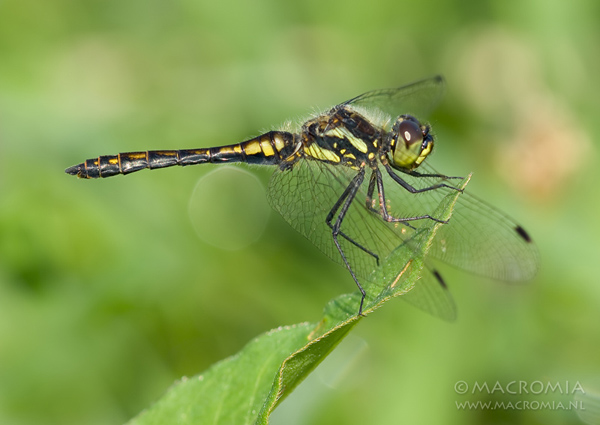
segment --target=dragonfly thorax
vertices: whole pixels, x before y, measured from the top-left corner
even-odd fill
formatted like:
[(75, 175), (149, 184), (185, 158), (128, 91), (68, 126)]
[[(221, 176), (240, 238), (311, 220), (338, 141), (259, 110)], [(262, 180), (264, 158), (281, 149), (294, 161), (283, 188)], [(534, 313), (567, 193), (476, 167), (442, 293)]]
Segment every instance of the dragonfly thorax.
[(392, 159), (391, 161), (393, 166), (410, 170), (417, 168), (431, 152), (433, 148), (433, 137), (430, 133), (430, 129), (429, 125), (420, 123), (417, 119), (410, 115), (401, 115), (394, 124), (388, 137), (390, 138), (389, 145), (391, 149)]

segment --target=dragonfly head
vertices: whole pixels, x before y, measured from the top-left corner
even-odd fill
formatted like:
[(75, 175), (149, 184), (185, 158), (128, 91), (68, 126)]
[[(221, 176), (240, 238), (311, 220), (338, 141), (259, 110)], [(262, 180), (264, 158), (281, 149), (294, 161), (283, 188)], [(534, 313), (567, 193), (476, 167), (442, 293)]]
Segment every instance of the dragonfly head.
[(417, 119), (410, 115), (401, 115), (394, 124), (390, 133), (390, 147), (392, 155), (392, 165), (400, 168), (412, 170), (418, 167), (431, 152), (433, 148), (433, 137), (430, 133), (430, 129), (429, 125), (421, 124)]

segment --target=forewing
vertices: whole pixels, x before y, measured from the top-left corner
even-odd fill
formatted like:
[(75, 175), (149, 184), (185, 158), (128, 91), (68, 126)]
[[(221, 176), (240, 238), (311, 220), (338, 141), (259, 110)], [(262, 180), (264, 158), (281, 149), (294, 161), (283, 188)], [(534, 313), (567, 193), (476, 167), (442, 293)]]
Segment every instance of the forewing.
[(425, 79), (400, 87), (370, 91), (358, 96), (341, 104), (361, 107), (370, 110), (380, 111), (388, 115), (394, 119), (403, 114), (410, 114), (420, 119), (425, 119), (439, 103), (443, 95), (445, 85), (443, 77), (438, 76)]
[(452, 265), (479, 275), (485, 276), (505, 281), (525, 281), (533, 278), (537, 272), (539, 263), (537, 247), (530, 238), (522, 227), (510, 217), (471, 194), (465, 193), (460, 197), (450, 222), (439, 230), (434, 243), (430, 251), (430, 255)]
[[(463, 193), (458, 199), (450, 221), (438, 230), (432, 246), (429, 251), (430, 256), (454, 266), (476, 274), (504, 281), (522, 281), (531, 279), (537, 272), (539, 260), (537, 248), (523, 228), (509, 216), (469, 193)], [(454, 189), (442, 188), (418, 194), (408, 194), (419, 202), (412, 203), (408, 200), (404, 201), (407, 192), (397, 184), (386, 184), (386, 195), (393, 203), (396, 216), (410, 216), (420, 212), (429, 214), (442, 198)], [(418, 188), (430, 187), (441, 183), (458, 186), (457, 181), (430, 177), (412, 177), (398, 172), (398, 176)], [(423, 165), (418, 171), (422, 173), (435, 174), (435, 170)]]

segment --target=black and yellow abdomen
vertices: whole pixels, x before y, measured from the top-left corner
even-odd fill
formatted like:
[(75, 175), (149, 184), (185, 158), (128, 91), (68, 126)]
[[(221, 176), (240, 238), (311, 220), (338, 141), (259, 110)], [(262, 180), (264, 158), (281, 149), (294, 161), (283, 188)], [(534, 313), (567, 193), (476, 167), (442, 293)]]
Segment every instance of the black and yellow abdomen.
[(218, 147), (180, 150), (159, 150), (121, 153), (114, 155), (107, 155), (89, 159), (84, 162), (66, 169), (66, 173), (82, 178), (103, 178), (121, 174), (127, 174), (148, 168), (152, 169), (176, 166), (183, 166), (208, 163), (246, 162), (251, 164), (272, 165), (278, 164), (295, 151), (294, 134), (280, 131), (271, 131), (253, 139), (240, 143)]

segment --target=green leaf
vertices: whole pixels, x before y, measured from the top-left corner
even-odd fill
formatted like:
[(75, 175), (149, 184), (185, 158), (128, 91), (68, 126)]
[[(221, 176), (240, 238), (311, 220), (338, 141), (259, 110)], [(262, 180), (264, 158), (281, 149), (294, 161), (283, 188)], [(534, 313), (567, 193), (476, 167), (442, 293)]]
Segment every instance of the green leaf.
[[(166, 424), (267, 424), (270, 413), (341, 341), (363, 317), (356, 316), (361, 294), (357, 292), (338, 297), (328, 303), (322, 320), (315, 324), (305, 323), (278, 328), (261, 335), (246, 345), (239, 353), (214, 365), (201, 375), (183, 379), (172, 386), (163, 398), (131, 421), (131, 425)], [(432, 221), (431, 225), (419, 231), (411, 241), (398, 247), (386, 258), (364, 286), (368, 294), (365, 301), (364, 316), (369, 314), (391, 298), (407, 294), (417, 286), (424, 266), (424, 260), (439, 227), (443, 225)], [(454, 206), (461, 192), (448, 193), (434, 213), (441, 219), (449, 220)], [(463, 190), (469, 180), (469, 175), (462, 184)], [(398, 264), (405, 264), (399, 272)]]

